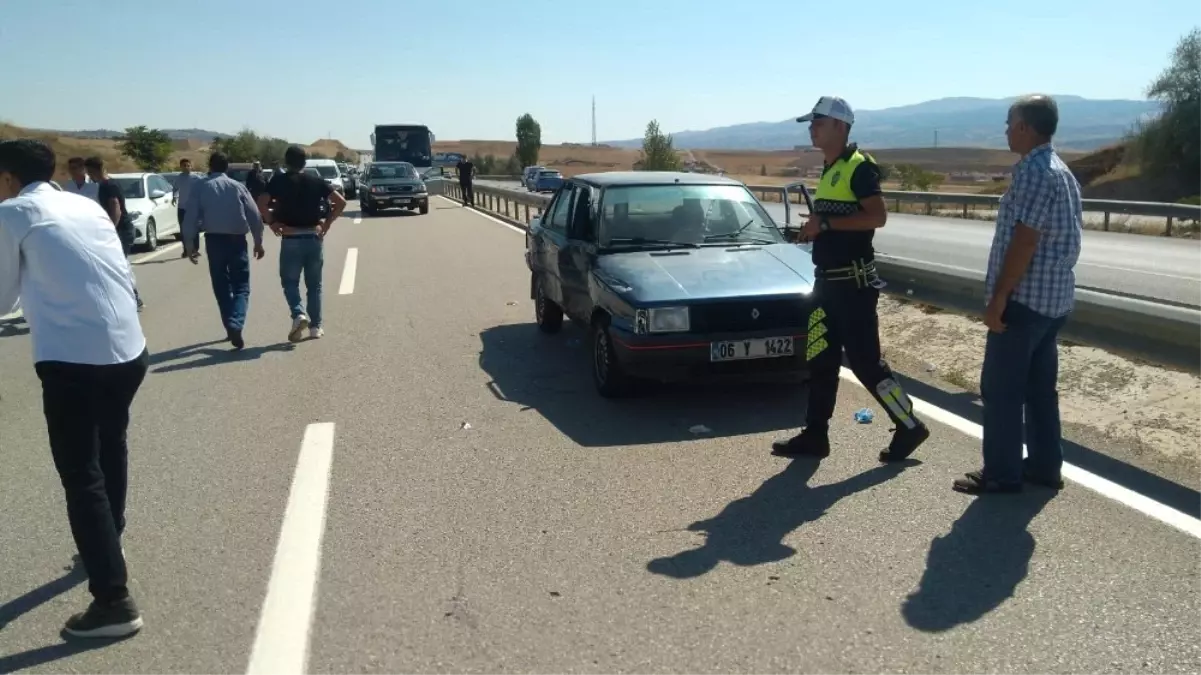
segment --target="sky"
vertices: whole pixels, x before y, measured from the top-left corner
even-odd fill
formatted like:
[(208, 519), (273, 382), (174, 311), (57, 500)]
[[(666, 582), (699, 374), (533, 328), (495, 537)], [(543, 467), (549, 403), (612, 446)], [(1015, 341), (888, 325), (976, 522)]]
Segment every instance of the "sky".
[(390, 0), (319, 1), (305, 0), (0, 0), (0, 120), (21, 126), (58, 129), (120, 129), (141, 124), (156, 128), (199, 128), (230, 133), (246, 128), (301, 143), (332, 136), (355, 148), (365, 148), (374, 123), (425, 123), (439, 139), (514, 139), (516, 117), (528, 112), (540, 122), (543, 143), (591, 141), (591, 99), (595, 95), (597, 136), (600, 141), (641, 137), (651, 118), (671, 132), (759, 121), (777, 121), (806, 112), (822, 94), (840, 95), (861, 111), (954, 96), (1003, 97), (1034, 92), (1101, 98), (1143, 98), (1148, 85), (1167, 65), (1176, 41), (1201, 21), (1198, 0), (1011, 0), (1001, 3), (963, 0), (819, 2), (808, 0)]

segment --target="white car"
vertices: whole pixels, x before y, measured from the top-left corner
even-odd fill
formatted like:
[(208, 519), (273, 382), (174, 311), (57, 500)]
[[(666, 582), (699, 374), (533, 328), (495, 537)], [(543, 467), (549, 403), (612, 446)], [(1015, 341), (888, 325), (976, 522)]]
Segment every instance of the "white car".
[(173, 235), (178, 239), (182, 238), (181, 225), (178, 221), (176, 205), (172, 204), (173, 187), (164, 176), (154, 173), (122, 173), (109, 175), (111, 179), (120, 187), (124, 195), (127, 210), (134, 223), (135, 229), (134, 246), (150, 251), (156, 250), (163, 235)]
[(311, 168), (315, 169), (321, 177), (337, 191), (345, 195), (347, 190), (344, 177), (338, 166), (336, 161), (331, 159), (310, 159), (306, 161), (306, 169)]

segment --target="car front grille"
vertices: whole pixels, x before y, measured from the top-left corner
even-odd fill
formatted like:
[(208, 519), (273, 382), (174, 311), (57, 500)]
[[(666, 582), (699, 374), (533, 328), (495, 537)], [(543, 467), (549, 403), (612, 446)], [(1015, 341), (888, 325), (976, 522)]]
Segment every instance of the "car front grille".
[(775, 329), (806, 326), (811, 305), (806, 299), (798, 298), (789, 299), (749, 300), (695, 304), (690, 307), (691, 333), (706, 333), (748, 331), (763, 329)]
[(409, 185), (392, 185), (384, 187), (385, 192), (390, 194), (409, 193), (413, 191), (413, 186)]

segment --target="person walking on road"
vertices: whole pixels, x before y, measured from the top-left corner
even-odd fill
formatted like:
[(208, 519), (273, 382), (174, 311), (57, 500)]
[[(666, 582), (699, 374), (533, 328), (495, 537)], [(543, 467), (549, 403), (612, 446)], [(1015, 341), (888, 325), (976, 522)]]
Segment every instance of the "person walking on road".
[(801, 241), (812, 241), (812, 256), (815, 267), (815, 294), (818, 305), (808, 319), (806, 358), (811, 364), (811, 380), (805, 428), (798, 436), (772, 444), (775, 454), (824, 458), (830, 454), (828, 429), (835, 407), (844, 350), (851, 370), (887, 413), (896, 428), (889, 447), (879, 453), (880, 462), (900, 461), (909, 457), (929, 436), (928, 428), (913, 414), (913, 407), (881, 353), (877, 309), (880, 290), (885, 285), (876, 272), (873, 244), (874, 231), (887, 223), (887, 209), (881, 195), (880, 170), (875, 161), (847, 139), (855, 119), (851, 107), (841, 97), (821, 97), (810, 113), (796, 119), (808, 123), (812, 144), (823, 152), (825, 161), (812, 212), (800, 235)]
[(200, 227), (204, 228), (211, 283), (228, 340), (237, 351), (244, 347), (243, 330), (247, 313), (250, 290), (250, 267), (246, 235), (251, 233), (254, 243), (254, 257), (261, 260), (266, 254), (262, 244), (263, 222), (259, 210), (246, 186), (225, 174), (230, 163), (223, 153), (213, 152), (208, 159), (209, 175), (193, 187), (185, 206), (185, 219), (182, 224), (186, 252), (195, 264), (197, 260), (191, 247), (199, 238)]
[(52, 458), (64, 490), (69, 525), (94, 598), (87, 610), (68, 618), (64, 631), (78, 637), (123, 637), (139, 631), (144, 621), (129, 591), (127, 565), (121, 541), (124, 532), (128, 475), (127, 433), (131, 406), (148, 369), (149, 355), (139, 318), (130, 266), (110, 217), (98, 204), (50, 187), (56, 164), (54, 151), (40, 140), (0, 140), (0, 316), (20, 297), (32, 340), (34, 368), (42, 384), (42, 400)]
[(251, 195), (257, 202), (257, 198), (262, 194), (266, 192), (267, 187), (267, 183), (263, 176), (262, 163), (256, 160), (247, 176), (246, 185)]
[(84, 196), (96, 201), (98, 187), (96, 183), (92, 182), (87, 175), (82, 157), (70, 157), (67, 168), (71, 178), (60, 187), (65, 191)]
[[(127, 259), (131, 254), (134, 241), (136, 236), (134, 223), (126, 208), (125, 196), (122, 188), (107, 175), (104, 160), (97, 156), (87, 158), (84, 163), (86, 172), (93, 182), (97, 184), (97, 201), (112, 220), (124, 249)], [(138, 310), (144, 309), (144, 303), (137, 289), (136, 276), (133, 276), (135, 296)]]
[[(171, 203), (177, 207), (177, 221), (182, 229), (186, 214), (185, 206), (194, 185), (202, 180), (202, 176), (192, 173), (192, 164), (190, 159), (182, 158), (179, 163), (180, 172), (175, 181)], [(192, 256), (199, 257), (199, 233), (197, 233), (196, 238), (190, 242), (191, 246), (185, 244), (181, 253), (181, 258), (189, 257), (189, 250), (193, 251)]]
[[(267, 192), (258, 197), (259, 211), (267, 215), (267, 221), (276, 235), (282, 237), (280, 256), (280, 275), (284, 293), (292, 318), (292, 325), (288, 335), (290, 341), (299, 343), (306, 327), (312, 340), (324, 336), (322, 310), (323, 240), (333, 223), (342, 213), (346, 205), (346, 199), (319, 176), (307, 174), (304, 169), (308, 156), (302, 147), (294, 145), (285, 150), (285, 161), (288, 171), (271, 180)], [(302, 276), (307, 290), (307, 306), (302, 302), (299, 287)], [(267, 209), (274, 202), (273, 211)], [(331, 205), (327, 213), (325, 203)]]
[(464, 206), (474, 205), (473, 181), (475, 174), (475, 167), (468, 157), (464, 156), (456, 165), (456, 168), (460, 186), (463, 196), (463, 200)]
[[(953, 488), (966, 493), (1018, 492), (1026, 482), (1059, 489), (1063, 487), (1060, 412), (1057, 391), (1058, 369), (1057, 337), (1074, 306), (1075, 268), (1081, 248), (1083, 215), (1080, 184), (1051, 145), (1059, 120), (1057, 105), (1051, 97), (1037, 95), (1021, 98), (1009, 110), (1006, 133), (1010, 149), (1021, 157), (1013, 168), (1010, 187), (1001, 200), (986, 275), (986, 306), (984, 321), (988, 329), (980, 382), (983, 405), (982, 468), (954, 481)], [(1023, 461), (1023, 441), (1029, 456)]]

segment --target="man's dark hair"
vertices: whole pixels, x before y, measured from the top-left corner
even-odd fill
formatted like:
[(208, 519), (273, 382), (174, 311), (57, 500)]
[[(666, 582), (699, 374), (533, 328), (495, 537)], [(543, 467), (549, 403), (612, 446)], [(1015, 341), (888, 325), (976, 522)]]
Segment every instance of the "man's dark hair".
[(307, 161), (307, 154), (303, 147), (296, 145), (291, 145), (286, 150), (284, 156), (285, 163), (288, 168), (294, 171), (299, 171), (303, 169)]
[(84, 165), (84, 158), (80, 156), (74, 156), (69, 158), (67, 162), (68, 166), (79, 166)]
[(44, 142), (33, 139), (15, 139), (0, 142), (0, 172), (10, 172), (22, 185), (51, 180), (56, 168), (56, 158), (52, 149)]
[(227, 171), (229, 167), (229, 159), (223, 152), (214, 152), (209, 155), (208, 162), (208, 167), (210, 172), (216, 172), (223, 173)]
[(1012, 105), (1010, 109), (1011, 113), (1016, 113), (1018, 117), (1042, 137), (1051, 138), (1056, 133), (1059, 119), (1057, 104), (1050, 96), (1040, 95), (1032, 95), (1021, 98)]
[(190, 164), (192, 163), (190, 159), (185, 157), (186, 158), (181, 158), (179, 162), (181, 166), (182, 165), (186, 163), (186, 164)]
[(91, 156), (84, 160), (84, 165), (86, 169), (103, 170), (105, 167), (105, 162), (100, 156)]

